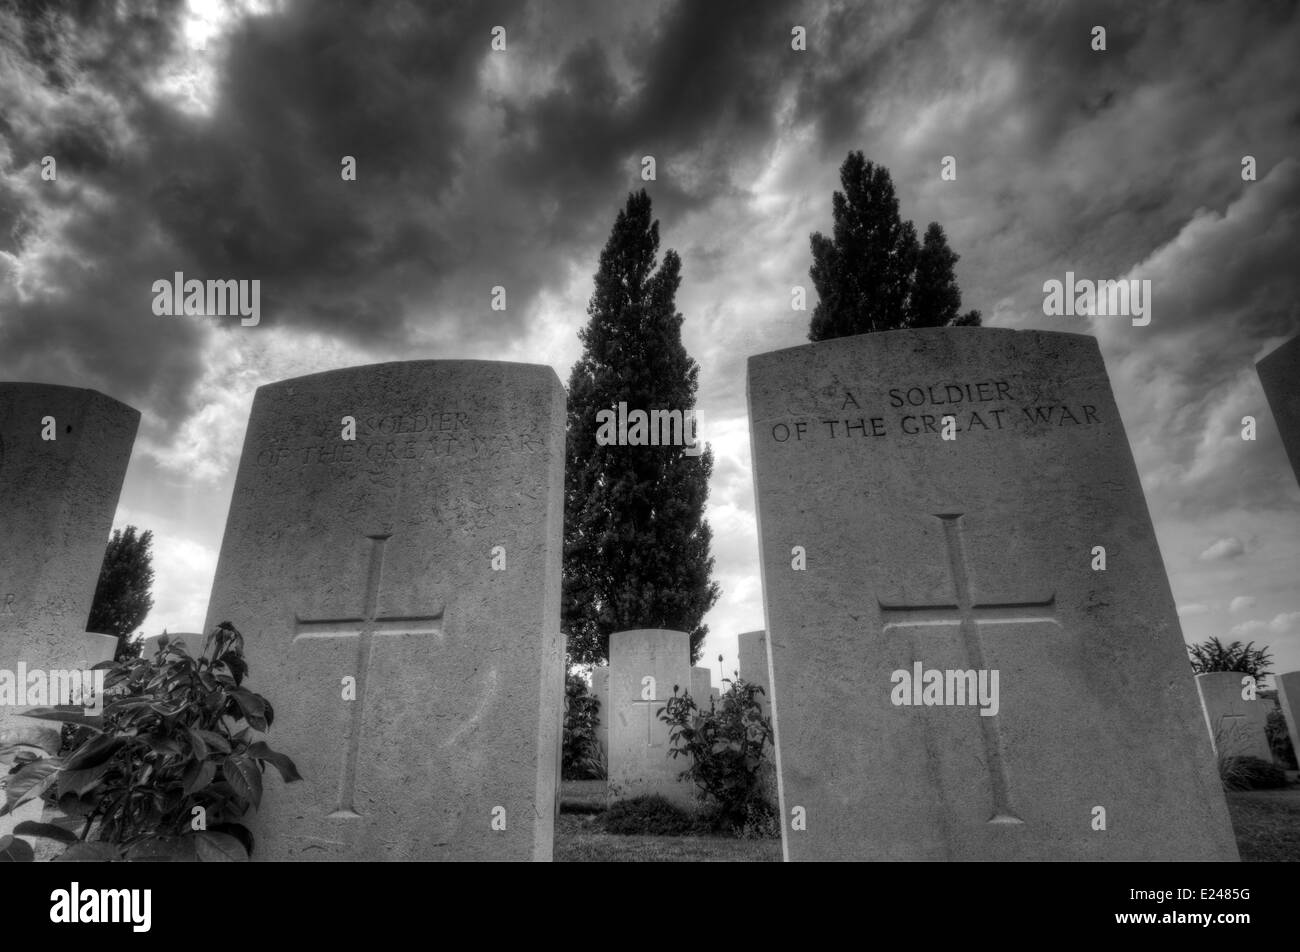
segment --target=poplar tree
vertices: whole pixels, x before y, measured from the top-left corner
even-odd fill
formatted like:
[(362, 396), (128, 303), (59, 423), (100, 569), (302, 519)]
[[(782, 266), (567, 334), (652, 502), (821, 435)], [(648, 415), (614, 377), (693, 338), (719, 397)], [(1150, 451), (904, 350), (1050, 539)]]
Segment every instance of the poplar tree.
[(817, 341), (870, 332), (912, 327), (947, 326), (978, 326), (982, 319), (975, 309), (960, 315), (961, 298), (953, 270), (960, 257), (949, 248), (942, 226), (934, 221), (928, 226), (923, 243), (918, 243), (914, 223), (902, 219), (890, 171), (865, 159), (861, 151), (850, 152), (839, 170), (843, 191), (836, 190), (832, 197), (833, 230), (830, 238), (816, 231), (811, 237), (813, 263), (809, 272), (820, 298), (810, 320), (809, 340)]
[(563, 621), (571, 664), (598, 662), (608, 657), (608, 638), (612, 632), (641, 628), (662, 628), (689, 632), (692, 664), (698, 659), (707, 628), (701, 620), (718, 598), (719, 588), (712, 580), (711, 531), (703, 514), (712, 466), (711, 449), (692, 457), (679, 446), (599, 445), (597, 413), (626, 404), (627, 409), (694, 411), (699, 367), (681, 344), (682, 315), (676, 311), (675, 295), (680, 284), (681, 257), (669, 249), (658, 263), (659, 231), (646, 191), (630, 194), (600, 255), (586, 327), (578, 333), (584, 349), (569, 380), (566, 458)]

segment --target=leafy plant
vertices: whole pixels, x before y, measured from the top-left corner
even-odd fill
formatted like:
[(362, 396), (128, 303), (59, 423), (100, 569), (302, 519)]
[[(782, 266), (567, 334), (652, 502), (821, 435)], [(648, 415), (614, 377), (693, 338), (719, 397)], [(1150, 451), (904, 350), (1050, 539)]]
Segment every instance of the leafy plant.
[[(264, 765), (273, 765), (287, 783), (301, 779), (291, 759), (255, 737), (271, 727), (275, 714), (269, 701), (241, 686), (248, 672), (241, 634), (227, 621), (208, 634), (202, 654), (195, 659), (178, 643), (162, 637), (155, 657), (104, 662), (106, 699), (100, 716), (47, 707), (26, 715), (77, 725), (72, 753), (46, 758), (20, 757), (9, 777), (2, 815), (39, 796), (65, 810), (53, 823), (20, 823), (13, 832), (51, 838), (72, 844), (58, 859), (189, 860), (218, 861), (246, 860), (253, 849), (252, 835), (239, 819), (261, 803)], [(18, 850), (19, 858), (32, 858), (19, 847), (0, 839), (0, 852)], [(82, 825), (79, 834), (69, 827), (74, 818)]]
[(1280, 763), (1293, 769), (1297, 768), (1297, 755), (1290, 736), (1283, 711), (1278, 707), (1274, 707), (1268, 712), (1266, 724), (1266, 735), (1274, 758)]
[(1187, 646), (1190, 662), (1195, 674), (1215, 672), (1239, 672), (1254, 676), (1257, 682), (1272, 673), (1266, 668), (1272, 661), (1268, 648), (1253, 649), (1253, 641), (1244, 645), (1238, 640), (1225, 645), (1215, 636), (1205, 642)]
[(751, 835), (765, 828), (765, 818), (775, 815), (764, 776), (768, 773), (766, 755), (773, 742), (772, 728), (756, 697), (765, 692), (758, 684), (739, 679), (723, 679), (731, 685), (719, 702), (710, 697), (708, 710), (699, 707), (689, 693), (678, 695), (676, 686), (673, 695), (659, 713), (660, 719), (670, 725), (670, 756), (688, 756), (692, 763), (680, 776), (695, 783), (711, 802), (714, 826), (741, 834), (748, 829)]
[(562, 778), (574, 780), (602, 778), (604, 761), (600, 748), (598, 733), (600, 722), (600, 701), (589, 692), (585, 679), (579, 674), (570, 671), (566, 676), (565, 709), (562, 754)]

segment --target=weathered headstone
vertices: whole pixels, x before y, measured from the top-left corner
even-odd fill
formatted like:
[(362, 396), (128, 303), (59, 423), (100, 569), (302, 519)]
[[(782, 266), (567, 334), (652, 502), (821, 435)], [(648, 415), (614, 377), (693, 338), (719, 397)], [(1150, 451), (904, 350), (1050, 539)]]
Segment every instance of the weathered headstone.
[(1295, 671), (1273, 676), (1278, 696), (1278, 704), (1282, 711), (1297, 761), (1300, 764), (1300, 671)]
[(627, 799), (643, 795), (659, 794), (683, 807), (695, 806), (694, 786), (678, 776), (691, 765), (688, 757), (670, 757), (669, 726), (657, 716), (677, 688), (679, 695), (689, 689), (691, 683), (689, 634), (682, 632), (657, 629), (642, 629), (615, 633), (610, 636), (609, 661), (610, 730), (608, 772), (608, 795), (610, 800)]
[(609, 699), (609, 668), (603, 665), (592, 668), (592, 685), (591, 690), (592, 696), (599, 702), (597, 736), (603, 762), (608, 765), (610, 726), (611, 717)]
[[(17, 672), (21, 663), (27, 671), (86, 669), (113, 657), (117, 638), (85, 631), (123, 480), (140, 420), (139, 411), (95, 391), (48, 384), (0, 383), (0, 670)], [(22, 708), (5, 705), (0, 706), (0, 740), (28, 733), (34, 725), (30, 719), (15, 717)]]
[(1243, 673), (1238, 672), (1212, 672), (1194, 676), (1205, 722), (1212, 745), (1219, 756), (1246, 756), (1255, 757), (1271, 762), (1272, 756), (1266, 733), (1267, 714), (1272, 705), (1271, 701), (1244, 697)]
[(865, 334), (755, 356), (749, 360), (749, 399), (786, 854), (789, 859), (1035, 860), (1233, 859), (1238, 857), (1215, 764), (1199, 713), (1174, 604), (1133, 459), (1095, 339), (1081, 335), (982, 328), (945, 328)]
[(708, 709), (711, 686), (711, 671), (706, 667), (691, 667), (691, 681), (690, 692), (698, 707)]
[(1294, 473), (1300, 480), (1300, 336), (1283, 344), (1257, 362), (1256, 369)]
[(267, 696), (277, 711), (268, 742), (294, 759), (305, 780), (287, 785), (268, 770), (265, 800), (254, 824), (258, 859), (466, 860), (551, 859), (563, 677), (559, 605), (565, 401), (558, 379), (550, 367), (487, 361), (413, 361), (357, 367), (287, 380), (259, 388), (254, 401), (204, 631), (227, 619), (246, 636), (251, 689)]
[(769, 701), (771, 694), (765, 631), (759, 630), (742, 633), (738, 636), (738, 672), (741, 679), (759, 685), (763, 690), (763, 694), (755, 696), (765, 713), (770, 709)]
[(710, 693), (711, 697), (715, 702), (721, 700), (721, 689), (717, 687), (710, 687)]

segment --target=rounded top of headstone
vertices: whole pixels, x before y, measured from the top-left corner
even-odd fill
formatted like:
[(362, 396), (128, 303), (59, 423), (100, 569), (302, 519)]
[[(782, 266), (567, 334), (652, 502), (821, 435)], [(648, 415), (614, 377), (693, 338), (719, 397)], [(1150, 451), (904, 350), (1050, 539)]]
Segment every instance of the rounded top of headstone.
[(615, 640), (641, 640), (660, 639), (664, 641), (671, 641), (681, 639), (689, 640), (689, 634), (685, 632), (666, 629), (633, 629), (610, 634), (611, 642)]
[(60, 407), (78, 403), (85, 404), (96, 404), (103, 408), (138, 420), (141, 412), (125, 403), (96, 390), (51, 383), (9, 381), (0, 383), (0, 410), (9, 405), (18, 403), (56, 406)]
[(1195, 677), (1198, 682), (1208, 682), (1217, 685), (1229, 684), (1234, 686), (1240, 684), (1242, 678), (1251, 677), (1246, 672), (1234, 671), (1215, 671), (1196, 674)]
[(352, 381), (398, 380), (409, 377), (444, 377), (451, 381), (461, 379), (468, 381), (506, 377), (523, 382), (534, 376), (559, 385), (559, 377), (550, 365), (503, 361), (459, 359), (452, 360), (434, 359), (429, 360), (394, 361), (347, 367), (275, 381), (259, 387), (258, 391), (274, 392), (302, 387), (313, 389), (349, 386)]
[(743, 632), (738, 635), (739, 638), (761, 637), (765, 635), (765, 629), (757, 630)]

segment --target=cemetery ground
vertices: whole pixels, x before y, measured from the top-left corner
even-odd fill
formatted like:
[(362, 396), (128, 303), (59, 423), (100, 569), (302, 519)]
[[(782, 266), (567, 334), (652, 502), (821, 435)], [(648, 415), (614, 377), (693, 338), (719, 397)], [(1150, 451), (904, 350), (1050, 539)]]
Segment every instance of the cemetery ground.
[[(778, 862), (782, 859), (780, 839), (746, 839), (724, 836), (653, 836), (606, 833), (601, 823), (605, 800), (605, 782), (600, 780), (563, 781), (561, 811), (556, 827), (554, 860), (558, 862)], [(1280, 790), (1227, 791), (1226, 798), (1242, 862), (1300, 862), (1300, 772), (1289, 771), (1290, 786)]]
[(782, 858), (780, 838), (747, 839), (716, 835), (665, 836), (616, 834), (605, 831), (602, 822), (605, 811), (606, 783), (602, 780), (565, 780), (561, 786), (561, 812), (556, 825), (554, 860), (560, 862), (780, 862)]

